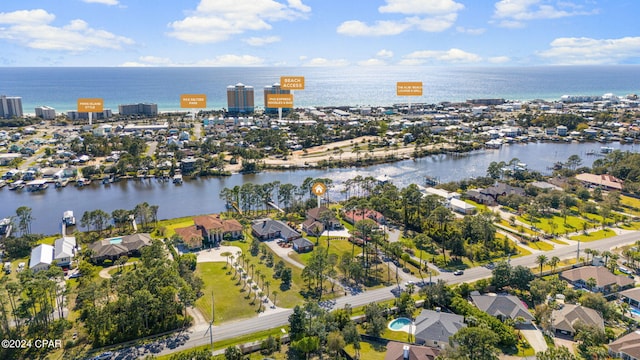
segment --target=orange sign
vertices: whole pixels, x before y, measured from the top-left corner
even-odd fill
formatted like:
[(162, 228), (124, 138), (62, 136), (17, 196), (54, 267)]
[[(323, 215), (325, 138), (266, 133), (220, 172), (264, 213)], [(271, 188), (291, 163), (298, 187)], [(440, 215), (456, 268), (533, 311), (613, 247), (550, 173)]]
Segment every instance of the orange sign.
[(397, 96), (422, 96), (423, 92), (423, 86), (422, 82), (397, 82)]
[(317, 196), (321, 196), (324, 195), (327, 189), (325, 184), (320, 182), (317, 182), (313, 184), (311, 188), (312, 193)]
[(183, 108), (206, 108), (206, 100), (207, 102), (206, 94), (182, 94), (180, 97), (180, 106)]
[(77, 100), (77, 106), (78, 112), (103, 112), (104, 103), (103, 99), (99, 98), (81, 98)]
[(280, 81), (280, 83), (281, 89), (286, 90), (304, 90), (305, 86), (305, 78), (302, 76), (281, 76)]
[(293, 99), (293, 94), (267, 94), (267, 102), (266, 106), (270, 108), (294, 108)]

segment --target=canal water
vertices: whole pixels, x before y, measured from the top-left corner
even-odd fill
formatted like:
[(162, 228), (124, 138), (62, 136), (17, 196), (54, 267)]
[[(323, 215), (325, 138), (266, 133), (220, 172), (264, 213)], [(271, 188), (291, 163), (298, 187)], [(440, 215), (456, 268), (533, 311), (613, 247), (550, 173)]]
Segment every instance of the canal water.
[[(85, 211), (100, 209), (110, 212), (116, 209), (132, 209), (138, 204), (144, 202), (159, 206), (158, 217), (162, 219), (225, 211), (225, 205), (219, 196), (221, 190), (226, 187), (230, 188), (248, 182), (259, 184), (275, 181), (300, 185), (306, 177), (318, 178), (323, 177), (334, 179), (335, 194), (328, 194), (333, 198), (339, 198), (340, 184), (358, 175), (375, 177), (386, 175), (398, 186), (403, 187), (412, 183), (423, 184), (426, 175), (444, 182), (486, 175), (487, 166), (493, 161), (509, 161), (516, 157), (530, 169), (550, 174), (548, 168), (558, 161), (563, 162), (573, 154), (582, 157), (583, 165), (588, 166), (598, 157), (586, 155), (590, 151), (600, 152), (600, 143), (531, 143), (505, 145), (500, 149), (479, 151), (459, 156), (441, 154), (423, 158), (361, 168), (333, 169), (317, 169), (282, 171), (273, 171), (247, 175), (237, 174), (229, 177), (189, 179), (181, 185), (160, 182), (154, 179), (124, 181), (106, 186), (96, 182), (87, 187), (77, 188), (70, 185), (59, 190), (51, 186), (45, 192), (10, 191), (5, 187), (0, 192), (0, 218), (14, 215), (19, 206), (31, 207), (33, 216), (32, 231), (36, 233), (53, 234), (59, 232), (61, 216), (65, 210), (73, 210), (78, 220)], [(606, 145), (619, 150), (637, 152), (640, 147), (627, 144), (612, 143)]]

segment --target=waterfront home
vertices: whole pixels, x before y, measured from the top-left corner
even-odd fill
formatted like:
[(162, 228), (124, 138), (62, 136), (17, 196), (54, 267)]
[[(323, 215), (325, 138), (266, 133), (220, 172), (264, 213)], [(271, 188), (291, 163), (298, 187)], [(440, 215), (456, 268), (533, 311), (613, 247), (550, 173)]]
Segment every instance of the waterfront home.
[(511, 295), (481, 295), (475, 291), (475, 295), (472, 293), (471, 297), (472, 301), (477, 308), (502, 321), (506, 320), (508, 318), (514, 320), (522, 318), (524, 324), (531, 324), (534, 319), (534, 317), (523, 303), (518, 297)]
[(622, 301), (627, 303), (632, 307), (639, 310), (640, 312), (640, 287), (635, 287), (619, 292), (618, 294), (621, 300)]
[(342, 227), (339, 220), (336, 217), (333, 210), (329, 209), (324, 206), (308, 209), (306, 213), (307, 218), (302, 224), (302, 230), (308, 234), (316, 236), (322, 234), (326, 230), (325, 225), (323, 217), (327, 216), (326, 224), (328, 229), (332, 230), (341, 229)]
[(589, 279), (593, 279), (595, 285), (589, 290), (596, 292), (600, 292), (606, 295), (632, 287), (634, 284), (634, 280), (626, 276), (619, 275), (615, 275), (609, 271), (610, 270), (603, 266), (586, 266), (578, 268), (564, 271), (559, 274), (560, 279), (565, 280), (574, 286), (584, 288), (588, 288)]
[(292, 243), (293, 250), (299, 253), (303, 253), (308, 252), (313, 250), (314, 246), (314, 245), (311, 241), (306, 238), (300, 238), (293, 240)]
[(466, 326), (464, 322), (464, 317), (460, 315), (438, 311), (428, 310), (424, 309), (416, 319), (414, 323), (415, 327), (415, 343), (443, 349), (449, 346), (449, 338), (454, 335), (462, 328)]
[(195, 226), (191, 226), (183, 228), (176, 228), (175, 231), (176, 234), (179, 238), (181, 243), (188, 249), (192, 251), (201, 249), (203, 246), (203, 233), (201, 229), (194, 225)]
[(452, 198), (447, 202), (447, 207), (451, 209), (452, 211), (465, 215), (471, 215), (475, 213), (476, 212), (476, 208), (474, 205), (466, 203), (465, 201), (456, 198)]
[(640, 330), (636, 330), (608, 344), (609, 353), (612, 357), (616, 358), (620, 358), (624, 360), (640, 360)]
[(433, 360), (440, 354), (440, 349), (426, 346), (418, 346), (394, 341), (390, 341), (386, 346), (386, 351), (384, 360)]
[(597, 311), (590, 308), (579, 305), (571, 304), (563, 304), (559, 309), (553, 310), (551, 318), (552, 322), (551, 329), (555, 334), (567, 335), (573, 337), (576, 332), (575, 326), (579, 323), (582, 323), (586, 325), (595, 326), (604, 332), (604, 321), (601, 315)]
[(497, 183), (496, 185), (483, 189), (474, 189), (466, 191), (466, 196), (475, 202), (491, 206), (497, 204), (499, 196), (506, 196), (512, 194), (522, 196), (526, 196), (525, 190), (521, 188), (508, 185), (504, 183)]
[(54, 257), (54, 247), (50, 245), (46, 244), (41, 244), (36, 247), (32, 249), (29, 263), (29, 267), (34, 273), (37, 272), (49, 269), (53, 261)]
[(575, 175), (577, 180), (588, 186), (600, 187), (606, 190), (614, 190), (621, 191), (623, 188), (624, 182), (621, 180), (611, 175), (605, 174), (598, 175), (594, 174), (586, 173)]
[(253, 236), (254, 236), (261, 241), (265, 241), (279, 239), (289, 242), (302, 237), (302, 234), (301, 234), (286, 224), (280, 221), (267, 218), (255, 220), (251, 227)]
[(76, 241), (76, 237), (61, 237), (63, 238), (56, 239), (54, 243), (54, 256), (53, 260), (57, 261), (57, 265), (63, 267), (70, 266), (72, 261), (75, 256), (77, 248)]
[(384, 216), (379, 212), (374, 210), (366, 209), (355, 209), (353, 210), (343, 211), (343, 218), (349, 223), (353, 225), (357, 222), (361, 220), (368, 219), (372, 220), (379, 224), (386, 224), (386, 220)]
[(108, 238), (101, 240), (89, 245), (89, 249), (93, 252), (91, 259), (97, 262), (101, 262), (107, 259), (111, 260), (115, 260), (121, 257), (121, 256), (139, 254), (141, 248), (151, 245), (152, 240), (150, 235), (146, 233), (141, 233), (124, 236)]

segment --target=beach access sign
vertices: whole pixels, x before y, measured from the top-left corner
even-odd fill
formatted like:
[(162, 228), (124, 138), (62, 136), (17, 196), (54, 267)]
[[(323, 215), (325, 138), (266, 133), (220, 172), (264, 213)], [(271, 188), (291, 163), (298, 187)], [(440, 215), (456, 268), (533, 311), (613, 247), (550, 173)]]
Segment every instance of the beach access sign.
[(180, 97), (180, 104), (181, 108), (197, 108), (199, 109), (206, 108), (206, 104), (207, 98), (205, 94), (182, 94)]
[(81, 98), (77, 100), (77, 112), (102, 112), (104, 107), (104, 102), (102, 98)]
[(272, 108), (294, 108), (293, 99), (293, 94), (267, 94), (267, 107)]
[(423, 86), (422, 82), (397, 82), (397, 96), (423, 96)]
[(280, 81), (280, 86), (282, 90), (304, 90), (305, 86), (305, 78), (302, 76), (281, 76)]

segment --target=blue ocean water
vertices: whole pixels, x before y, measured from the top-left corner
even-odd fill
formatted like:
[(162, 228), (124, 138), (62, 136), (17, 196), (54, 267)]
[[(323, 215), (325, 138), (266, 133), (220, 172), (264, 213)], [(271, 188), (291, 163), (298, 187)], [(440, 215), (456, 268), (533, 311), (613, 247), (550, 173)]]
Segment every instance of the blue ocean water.
[[(178, 110), (180, 94), (207, 94), (207, 109), (226, 108), (226, 87), (240, 82), (254, 87), (256, 107), (263, 107), (263, 88), (276, 82), (284, 75), (305, 76), (305, 90), (295, 91), (295, 107), (320, 106), (380, 106), (403, 102), (422, 103), (437, 103), (445, 101), (462, 101), (473, 98), (502, 98), (514, 100), (530, 100), (534, 99), (557, 100), (563, 95), (599, 95), (613, 93), (620, 96), (640, 92), (640, 65), (619, 65), (613, 66), (483, 67), (361, 67), (327, 68), (303, 67), (293, 68), (271, 67), (215, 68), (70, 68), (58, 67), (36, 68), (0, 68), (0, 94), (22, 97), (24, 113), (33, 113), (36, 106), (45, 105), (54, 107), (58, 111), (75, 110), (77, 98), (104, 98), (105, 107), (117, 112), (118, 104), (145, 102), (157, 103), (160, 111)], [(422, 97), (397, 97), (395, 91), (397, 81), (422, 81), (424, 90)]]

